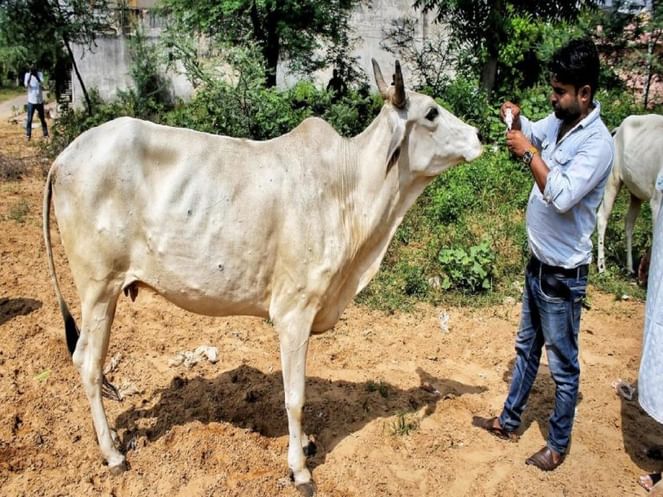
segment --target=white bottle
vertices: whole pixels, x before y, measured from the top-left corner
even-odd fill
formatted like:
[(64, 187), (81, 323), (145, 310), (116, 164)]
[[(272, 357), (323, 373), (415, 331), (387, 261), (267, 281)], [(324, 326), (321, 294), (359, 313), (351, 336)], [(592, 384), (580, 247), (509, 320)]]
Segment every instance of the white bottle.
[(505, 111), (505, 122), (507, 126), (507, 130), (511, 132), (513, 121), (512, 108), (507, 108)]

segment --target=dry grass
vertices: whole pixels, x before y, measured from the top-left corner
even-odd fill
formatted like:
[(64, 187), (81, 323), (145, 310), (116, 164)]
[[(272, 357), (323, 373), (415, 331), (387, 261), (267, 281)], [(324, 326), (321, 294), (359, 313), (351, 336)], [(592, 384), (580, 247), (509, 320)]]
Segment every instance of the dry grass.
[(18, 181), (23, 178), (27, 171), (26, 165), (24, 160), (10, 157), (0, 153), (0, 181)]
[(2, 150), (0, 153), (0, 181), (5, 182), (19, 181), (32, 173), (43, 177), (47, 171), (50, 164), (49, 160), (45, 158), (40, 146), (41, 142), (40, 138), (35, 138), (30, 142), (26, 142), (20, 125), (4, 122), (0, 122), (0, 141), (2, 144)]

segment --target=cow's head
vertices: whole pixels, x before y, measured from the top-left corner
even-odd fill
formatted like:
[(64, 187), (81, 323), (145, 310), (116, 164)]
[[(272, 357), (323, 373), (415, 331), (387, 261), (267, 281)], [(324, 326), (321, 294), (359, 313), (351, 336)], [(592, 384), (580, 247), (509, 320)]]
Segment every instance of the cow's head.
[(482, 149), (478, 136), (477, 129), (466, 124), (436, 103), (431, 97), (411, 91), (405, 90), (400, 64), (396, 61), (392, 85), (388, 86), (385, 82), (377, 62), (372, 59), (374, 74), (380, 93), (392, 108), (389, 117), (392, 130), (392, 135), (387, 156), (387, 171), (398, 160), (402, 153), (406, 153), (409, 169), (415, 174), (433, 176), (461, 162), (473, 160), (480, 156)]

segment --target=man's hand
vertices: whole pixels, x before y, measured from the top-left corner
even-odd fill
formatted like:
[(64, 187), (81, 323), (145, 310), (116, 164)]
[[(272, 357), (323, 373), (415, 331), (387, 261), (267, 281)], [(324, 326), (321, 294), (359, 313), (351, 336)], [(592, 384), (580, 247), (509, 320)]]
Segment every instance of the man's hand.
[(532, 148), (532, 144), (521, 131), (517, 130), (513, 130), (506, 133), (506, 143), (508, 148), (512, 153), (518, 157), (522, 157), (526, 151)]
[(512, 118), (513, 118), (512, 126), (511, 130), (521, 130), (520, 112), (520, 108), (515, 104), (509, 101), (507, 101), (501, 106), (500, 111), (500, 117), (504, 123), (505, 121), (506, 109), (511, 109)]

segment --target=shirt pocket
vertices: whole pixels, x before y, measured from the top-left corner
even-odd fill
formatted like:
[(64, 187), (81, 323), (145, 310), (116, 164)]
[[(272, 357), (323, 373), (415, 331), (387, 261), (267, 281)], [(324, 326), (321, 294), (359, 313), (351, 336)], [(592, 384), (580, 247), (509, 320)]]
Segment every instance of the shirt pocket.
[(559, 167), (564, 167), (568, 166), (571, 161), (574, 155), (569, 153), (564, 149), (558, 149), (553, 153), (553, 157), (555, 164), (561, 166)]

